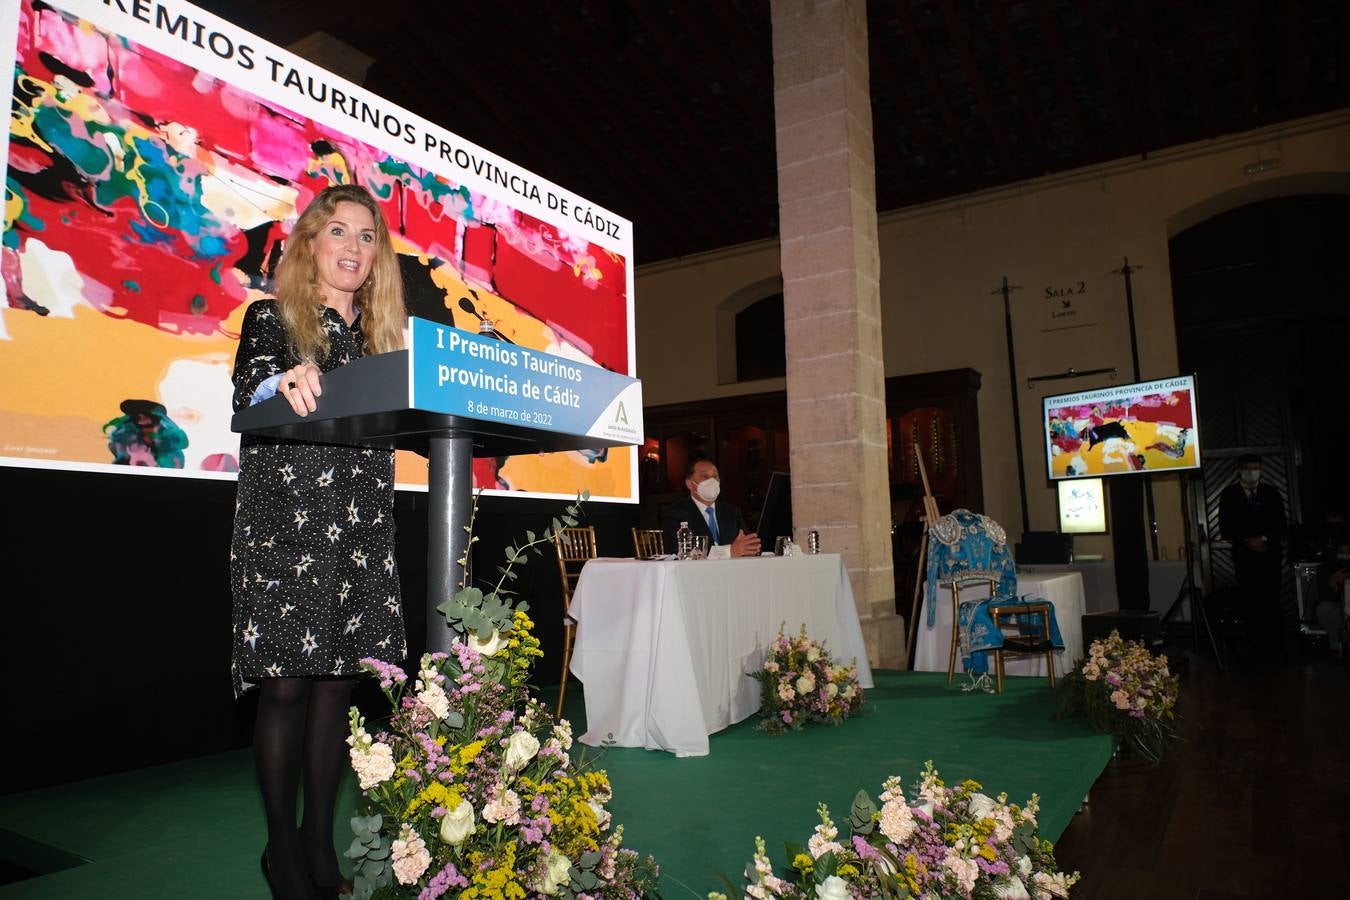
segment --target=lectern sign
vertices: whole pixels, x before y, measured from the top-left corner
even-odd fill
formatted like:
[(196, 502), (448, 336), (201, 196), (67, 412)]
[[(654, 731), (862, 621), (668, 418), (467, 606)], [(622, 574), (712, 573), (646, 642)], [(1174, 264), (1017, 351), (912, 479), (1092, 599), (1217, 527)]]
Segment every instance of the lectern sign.
[(421, 410), (548, 431), (589, 436), (627, 443), (640, 443), (643, 437), (641, 381), (585, 363), (414, 317), (410, 319), (409, 406)]

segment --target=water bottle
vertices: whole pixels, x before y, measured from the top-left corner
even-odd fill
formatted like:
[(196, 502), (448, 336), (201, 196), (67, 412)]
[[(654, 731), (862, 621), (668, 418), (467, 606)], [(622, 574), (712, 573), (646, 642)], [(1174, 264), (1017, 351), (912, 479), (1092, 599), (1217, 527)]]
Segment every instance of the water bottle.
[(814, 555), (820, 553), (820, 536), (818, 530), (812, 530), (808, 533), (807, 542), (807, 553)]
[(693, 534), (687, 521), (682, 521), (676, 534), (676, 553), (677, 559), (685, 560), (690, 558), (693, 547)]

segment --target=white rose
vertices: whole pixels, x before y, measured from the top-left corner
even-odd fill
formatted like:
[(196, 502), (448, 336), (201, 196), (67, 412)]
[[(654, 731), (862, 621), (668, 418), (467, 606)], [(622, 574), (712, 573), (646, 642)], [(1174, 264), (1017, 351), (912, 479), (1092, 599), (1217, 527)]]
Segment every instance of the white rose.
[(830, 698), (834, 698), (838, 694), (839, 690), (837, 684), (830, 682), (826, 688), (827, 696)]
[(851, 700), (855, 695), (855, 687), (850, 683), (844, 690), (842, 695), (845, 700)]
[(816, 648), (813, 647), (807, 651), (806, 657), (809, 662), (816, 662), (820, 657), (820, 651)]
[(847, 884), (843, 879), (837, 876), (831, 875), (820, 884), (816, 886), (815, 893), (817, 900), (850, 900), (850, 895)]
[(468, 645), (484, 657), (494, 656), (508, 645), (508, 641), (501, 636), (495, 628), (488, 639), (479, 639), (476, 633), (469, 633), (467, 640)]
[(799, 677), (795, 684), (797, 692), (802, 695), (809, 693), (814, 690), (815, 684), (814, 676), (808, 672)]
[(557, 895), (560, 887), (568, 883), (569, 879), (568, 873), (572, 865), (568, 857), (555, 848), (551, 848), (545, 859), (545, 872), (534, 886), (535, 890), (546, 895)]
[(588, 805), (596, 817), (598, 830), (603, 832), (608, 829), (612, 820), (612, 814), (604, 808), (603, 804), (593, 798), (587, 800)]
[(522, 730), (513, 733), (509, 740), (503, 763), (505, 769), (512, 772), (517, 772), (524, 768), (536, 754), (540, 747), (539, 741), (527, 731)]
[(999, 805), (991, 798), (981, 793), (973, 793), (968, 802), (968, 812), (975, 819), (992, 818)]
[(993, 884), (993, 890), (994, 896), (1003, 900), (1032, 900), (1022, 881), (1018, 878), (1010, 875), (1006, 875), (998, 878)]
[(1017, 861), (1017, 870), (1019, 875), (1023, 878), (1029, 877), (1032, 873), (1033, 869), (1033, 865), (1028, 856), (1023, 854)]
[(473, 806), (468, 801), (461, 799), (459, 805), (448, 811), (442, 819), (440, 831), (441, 840), (453, 846), (460, 846), (474, 831), (476, 826)]

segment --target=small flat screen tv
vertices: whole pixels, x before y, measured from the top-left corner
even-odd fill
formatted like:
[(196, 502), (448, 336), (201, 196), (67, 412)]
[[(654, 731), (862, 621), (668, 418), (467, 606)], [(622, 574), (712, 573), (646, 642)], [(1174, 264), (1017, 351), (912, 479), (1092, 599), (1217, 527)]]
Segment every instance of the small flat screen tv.
[(1065, 479), (1057, 484), (1058, 492), (1059, 532), (1063, 534), (1104, 534), (1108, 532), (1108, 523), (1104, 485), (1101, 478)]
[(771, 473), (757, 529), (762, 551), (773, 550), (776, 536), (793, 536), (793, 519), (791, 503), (790, 477), (788, 473), (776, 471)]
[(1048, 476), (1051, 481), (1125, 474), (1149, 474), (1199, 468), (1201, 456), (1196, 386), (1193, 374), (1152, 381), (1099, 388), (1072, 394), (1051, 395), (1044, 398), (1042, 420)]

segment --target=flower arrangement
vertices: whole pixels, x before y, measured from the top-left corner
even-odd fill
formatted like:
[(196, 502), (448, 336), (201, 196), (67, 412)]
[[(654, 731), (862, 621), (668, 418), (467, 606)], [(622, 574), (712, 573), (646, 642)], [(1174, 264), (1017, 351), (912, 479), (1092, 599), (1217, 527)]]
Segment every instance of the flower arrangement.
[(795, 638), (788, 637), (782, 628), (769, 648), (762, 666), (758, 671), (746, 674), (760, 681), (762, 696), (760, 728), (772, 734), (800, 728), (808, 722), (842, 723), (844, 719), (861, 711), (864, 692), (858, 683), (856, 661), (842, 667), (833, 660), (822, 644), (809, 637), (804, 626)]
[(1116, 630), (1106, 638), (1092, 642), (1086, 661), (1082, 660), (1061, 681), (1058, 698), (1058, 718), (1085, 716), (1094, 730), (1114, 735), (1154, 765), (1159, 765), (1177, 736), (1173, 726), (1180, 681), (1169, 672), (1167, 657), (1153, 655), (1140, 643), (1122, 639)]
[(610, 827), (611, 788), (605, 774), (572, 757), (572, 729), (529, 696), (527, 683), (534, 661), (542, 655), (523, 602), (514, 605), (505, 585), (515, 578), (514, 569), (565, 525), (575, 525), (576, 504), (541, 537), (529, 532), (522, 547), (508, 547), (498, 583), (487, 592), (464, 586), (440, 608), (458, 635), (450, 653), (425, 653), (414, 676), (376, 659), (362, 659), (362, 667), (378, 681), (394, 712), (372, 735), (356, 707), (350, 711), (349, 756), (363, 794), (363, 811), (351, 821), (356, 836), (346, 854), (354, 862), (354, 900), (379, 897), (524, 898), (534, 896), (633, 898), (654, 891), (658, 872), (654, 861), (622, 847), (623, 826)]
[[(753, 861), (747, 866), (745, 895), (760, 900), (776, 897), (810, 900), (846, 900), (864, 897), (946, 900), (953, 898), (1019, 898), (1039, 900), (1068, 897), (1079, 876), (1058, 871), (1050, 842), (1040, 840), (1036, 830), (1039, 799), (1034, 793), (1025, 807), (1007, 803), (1006, 793), (992, 798), (980, 792), (981, 785), (969, 779), (949, 789), (929, 761), (914, 787), (914, 799), (907, 799), (899, 776), (886, 779), (877, 804), (865, 790), (858, 793), (848, 816), (849, 836), (843, 840), (824, 803), (817, 806), (820, 821), (805, 847), (789, 844), (786, 877), (775, 875), (762, 838), (757, 837)], [(726, 900), (725, 895), (713, 893), (709, 900)]]

